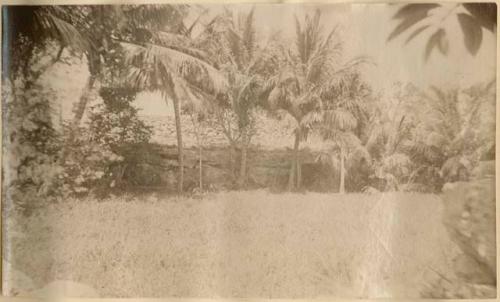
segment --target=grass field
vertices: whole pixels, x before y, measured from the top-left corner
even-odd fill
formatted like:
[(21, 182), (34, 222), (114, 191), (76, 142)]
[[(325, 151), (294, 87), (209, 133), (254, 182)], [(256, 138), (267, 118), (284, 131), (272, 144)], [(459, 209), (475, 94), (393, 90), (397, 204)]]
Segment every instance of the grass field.
[(251, 297), (258, 298), (375, 297), (395, 297), (418, 298), (427, 285), (440, 276), (449, 275), (457, 248), (450, 240), (441, 222), (441, 203), (437, 195), (414, 194), (346, 195), (308, 193), (304, 194), (272, 194), (265, 191), (216, 193), (200, 199), (148, 196), (141, 198), (110, 198), (104, 201), (86, 200), (74, 200), (44, 208), (20, 223), (9, 222), (11, 238), (7, 255), (7, 293), (25, 293), (43, 286), (55, 280), (68, 280), (89, 286), (101, 297)]

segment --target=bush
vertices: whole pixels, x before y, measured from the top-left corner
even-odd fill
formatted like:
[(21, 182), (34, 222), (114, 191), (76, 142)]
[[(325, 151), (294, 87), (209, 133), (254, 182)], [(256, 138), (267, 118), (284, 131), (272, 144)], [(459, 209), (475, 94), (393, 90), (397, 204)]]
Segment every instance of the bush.
[(136, 146), (146, 143), (150, 140), (152, 132), (150, 128), (138, 118), (138, 110), (132, 106), (131, 102), (135, 99), (135, 91), (124, 88), (102, 88), (99, 93), (103, 102), (90, 108), (88, 124), (84, 127), (80, 127), (78, 134), (70, 147), (71, 158), (65, 162), (65, 179), (67, 179), (66, 188), (75, 194), (87, 193), (92, 190), (101, 193), (106, 193), (111, 188), (120, 187), (127, 167), (136, 163), (139, 153), (134, 151)]
[(54, 127), (52, 120), (53, 111), (51, 107), (51, 102), (55, 97), (54, 91), (35, 83), (28, 85), (19, 85), (16, 90), (11, 90), (13, 94), (6, 96), (5, 101), (6, 120), (3, 128), (5, 132), (4, 137), (5, 156), (4, 161), (4, 173), (7, 195), (9, 203), (24, 211), (29, 211), (44, 199), (57, 197), (59, 190), (61, 167), (58, 163), (61, 146), (58, 132)]

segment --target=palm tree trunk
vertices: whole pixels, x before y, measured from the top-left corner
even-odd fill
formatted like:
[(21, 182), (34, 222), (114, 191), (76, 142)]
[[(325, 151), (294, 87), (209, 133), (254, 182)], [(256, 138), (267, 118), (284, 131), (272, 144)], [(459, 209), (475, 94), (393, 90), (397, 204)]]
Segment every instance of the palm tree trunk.
[(230, 161), (230, 170), (231, 180), (234, 181), (235, 181), (235, 170), (236, 164), (235, 160), (236, 156), (236, 148), (234, 144), (234, 143), (231, 142), (230, 145), (230, 155), (229, 153), (230, 158), (229, 163)]
[(345, 152), (343, 148), (341, 148), (340, 155), (340, 180), (339, 193), (344, 194), (345, 192), (345, 166), (344, 159), (345, 161), (345, 156), (344, 152)]
[(294, 148), (293, 152), (294, 159), (293, 157), (290, 173), (288, 187), (288, 191), (290, 191), (295, 188), (297, 188), (300, 184), (300, 173), (299, 150), (300, 138), (299, 133), (297, 130), (295, 137)]
[(178, 194), (182, 194), (183, 190), (184, 174), (184, 156), (183, 152), (182, 131), (181, 126), (180, 107), (180, 103), (178, 98), (175, 94), (172, 98), (174, 109), (177, 140), (178, 156), (178, 160), (179, 170), (178, 175), (177, 188)]
[(69, 149), (73, 142), (77, 131), (84, 114), (92, 92), (94, 88), (96, 77), (92, 75), (88, 78), (86, 85), (74, 111), (74, 116), (71, 122), (68, 135), (68, 140), (65, 144), (62, 150), (62, 157), (61, 155), (62, 162), (66, 162), (65, 161), (68, 155)]
[(94, 78), (96, 77), (91, 75), (88, 79), (82, 95), (77, 105), (77, 107), (74, 112), (75, 114), (72, 122), (72, 126), (74, 127), (78, 127), (81, 120), (82, 119), (85, 112), (86, 107), (90, 98), (92, 90), (93, 90), (96, 78)]
[(248, 150), (247, 135), (245, 129), (242, 134), (241, 156), (240, 165), (240, 171), (238, 181), (238, 188), (241, 189), (245, 186), (246, 181), (247, 167), (247, 154)]
[(202, 146), (201, 133), (200, 135), (201, 129), (201, 125), (196, 123), (195, 120), (193, 113), (190, 114), (190, 115), (193, 127), (195, 131), (195, 134), (198, 147), (199, 155), (199, 189), (201, 193), (203, 190), (203, 182), (202, 153)]
[(292, 191), (292, 190), (294, 186), (295, 177), (296, 173), (295, 171), (296, 167), (296, 161), (294, 160), (292, 160), (289, 174), (288, 187), (288, 191)]
[(297, 152), (296, 165), (296, 169), (297, 177), (296, 175), (297, 181), (297, 189), (300, 189), (301, 187), (302, 180), (301, 167), (299, 152)]
[(199, 141), (199, 188), (201, 193), (203, 190), (203, 175), (202, 158), (202, 148), (201, 141)]

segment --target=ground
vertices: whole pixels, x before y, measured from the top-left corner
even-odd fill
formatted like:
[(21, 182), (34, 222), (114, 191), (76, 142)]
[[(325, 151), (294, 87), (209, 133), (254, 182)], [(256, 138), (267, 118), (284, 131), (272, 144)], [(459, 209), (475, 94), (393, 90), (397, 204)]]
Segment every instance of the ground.
[(438, 195), (399, 193), (377, 195), (300, 193), (274, 194), (264, 191), (214, 193), (200, 198), (180, 198), (151, 195), (140, 197), (112, 197), (100, 202), (92, 199), (74, 200), (45, 207), (19, 223), (8, 221), (9, 232), (6, 267), (8, 280), (5, 288), (9, 293), (22, 294), (38, 289), (55, 280), (66, 280), (82, 284), (101, 297), (245, 297), (253, 298), (386, 297), (418, 298), (422, 296), (429, 284), (451, 274), (453, 257), (458, 253), (458, 247), (450, 240), (442, 222), (442, 205)]

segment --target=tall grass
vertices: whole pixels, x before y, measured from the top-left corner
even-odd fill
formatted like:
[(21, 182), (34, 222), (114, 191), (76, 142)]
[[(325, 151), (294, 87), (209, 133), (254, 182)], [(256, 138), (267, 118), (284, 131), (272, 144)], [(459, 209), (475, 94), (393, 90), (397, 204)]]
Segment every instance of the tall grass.
[[(441, 206), (438, 196), (419, 194), (344, 195), (311, 193), (301, 194), (272, 194), (265, 191), (219, 193), (205, 196), (201, 199), (164, 197), (152, 195), (139, 198), (114, 197), (100, 202), (91, 199), (71, 200), (61, 204), (50, 205), (27, 218), (23, 218), (12, 224), (24, 235), (8, 238), (10, 247), (7, 257), (12, 268), (29, 276), (33, 282), (32, 288), (39, 288), (54, 280), (70, 280), (88, 285), (104, 297), (207, 297), (292, 298), (331, 297), (419, 297), (424, 281), (432, 272), (428, 267), (445, 274), (450, 270), (449, 259), (457, 252), (440, 223)], [(31, 288), (23, 288), (24, 282), (13, 282), (7, 292), (28, 292)]]

